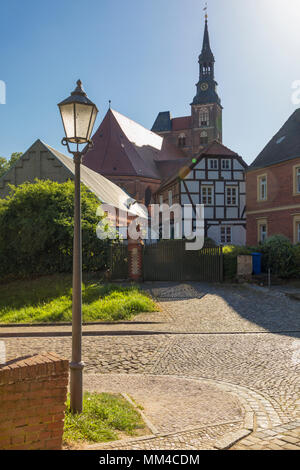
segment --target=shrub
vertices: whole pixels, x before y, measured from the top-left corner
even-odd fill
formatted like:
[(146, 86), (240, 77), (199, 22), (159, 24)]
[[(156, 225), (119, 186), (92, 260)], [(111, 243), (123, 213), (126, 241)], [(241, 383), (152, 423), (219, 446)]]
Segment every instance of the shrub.
[[(49, 181), (40, 181), (36, 180), (35, 184), (26, 183), (16, 187), (12, 186), (10, 194), (6, 199), (0, 201), (0, 278), (15, 278), (59, 272), (71, 272), (72, 268), (73, 237), (74, 187), (74, 182), (70, 181), (62, 184)], [(108, 243), (96, 238), (96, 228), (101, 218), (95, 215), (100, 201), (82, 185), (82, 234), (83, 256), (83, 271), (95, 271), (103, 269), (107, 263)]]
[(294, 248), (292, 244), (289, 239), (282, 235), (275, 235), (268, 238), (261, 246), (261, 250), (263, 254), (263, 264), (265, 269), (270, 268), (272, 273), (284, 278), (285, 277), (292, 277), (295, 267), (295, 263)]

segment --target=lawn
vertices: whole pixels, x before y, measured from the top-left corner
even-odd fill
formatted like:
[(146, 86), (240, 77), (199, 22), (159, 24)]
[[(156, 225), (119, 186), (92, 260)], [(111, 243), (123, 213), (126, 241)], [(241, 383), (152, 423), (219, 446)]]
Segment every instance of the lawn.
[[(72, 281), (70, 275), (57, 275), (44, 277), (31, 281), (18, 281), (0, 286), (0, 323), (18, 323), (69, 322), (72, 318)], [(127, 287), (112, 284), (108, 284), (93, 280), (88, 280), (83, 285), (83, 321), (87, 322), (98, 321), (108, 321), (129, 320), (135, 315), (141, 312), (152, 312), (157, 310), (155, 303), (151, 299), (135, 286)]]
[(105, 393), (100, 394), (85, 392), (83, 403), (83, 412), (79, 415), (77, 414), (73, 415), (70, 411), (70, 404), (68, 399), (64, 428), (64, 441), (66, 445), (82, 441), (88, 443), (105, 442), (118, 439), (122, 437), (140, 435), (146, 432), (146, 426), (137, 410), (120, 395), (113, 395)]

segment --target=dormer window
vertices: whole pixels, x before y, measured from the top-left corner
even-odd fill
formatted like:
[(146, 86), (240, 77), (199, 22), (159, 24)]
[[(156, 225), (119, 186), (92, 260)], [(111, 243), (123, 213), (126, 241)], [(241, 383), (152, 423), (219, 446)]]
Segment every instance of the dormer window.
[(180, 134), (178, 138), (178, 147), (180, 147), (181, 148), (186, 146), (186, 138), (185, 134)]
[(209, 126), (209, 112), (207, 108), (204, 108), (200, 110), (199, 119), (199, 126), (201, 127), (205, 127)]

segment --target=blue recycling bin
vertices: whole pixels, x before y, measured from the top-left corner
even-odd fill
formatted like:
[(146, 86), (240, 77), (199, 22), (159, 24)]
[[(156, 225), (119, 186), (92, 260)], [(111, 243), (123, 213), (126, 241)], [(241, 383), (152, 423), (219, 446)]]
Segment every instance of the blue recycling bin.
[(262, 254), (260, 253), (252, 253), (253, 265), (253, 273), (256, 275), (261, 274), (262, 270), (262, 266), (261, 268), (262, 262)]

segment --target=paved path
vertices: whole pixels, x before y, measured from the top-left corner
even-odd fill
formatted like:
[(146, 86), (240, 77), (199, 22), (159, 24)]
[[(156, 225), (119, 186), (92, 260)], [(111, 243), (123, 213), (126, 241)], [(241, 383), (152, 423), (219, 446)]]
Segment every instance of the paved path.
[[(109, 448), (169, 449), (214, 448), (225, 448), (237, 440), (232, 449), (277, 448), (300, 448), (300, 303), (287, 297), (282, 293), (240, 286), (210, 285), (199, 283), (180, 284), (156, 283), (143, 286), (158, 300), (161, 309), (160, 313), (141, 316), (138, 320), (145, 323), (86, 326), (83, 344), (83, 355), (86, 366), (85, 384), (88, 389), (109, 389), (128, 393), (134, 400), (145, 408), (145, 412), (157, 431), (153, 436), (114, 444), (107, 444)], [(9, 358), (46, 350), (55, 351), (66, 357), (70, 357), (71, 346), (70, 327), (59, 327), (59, 333), (65, 336), (57, 336), (57, 327), (8, 329), (0, 328), (0, 334), (14, 332), (37, 335), (33, 337), (4, 338)]]

